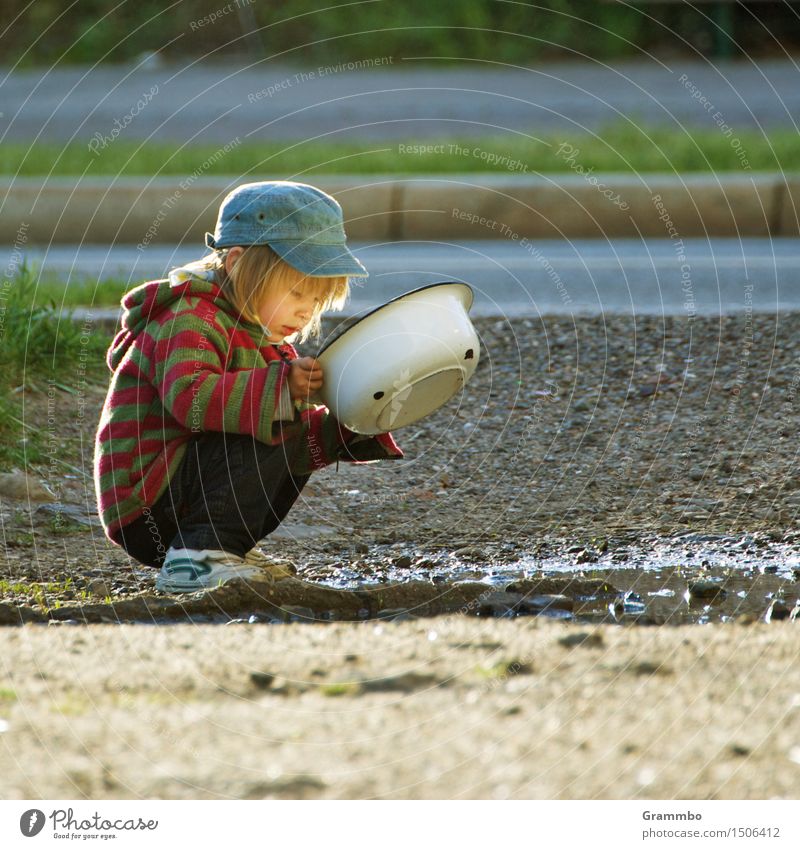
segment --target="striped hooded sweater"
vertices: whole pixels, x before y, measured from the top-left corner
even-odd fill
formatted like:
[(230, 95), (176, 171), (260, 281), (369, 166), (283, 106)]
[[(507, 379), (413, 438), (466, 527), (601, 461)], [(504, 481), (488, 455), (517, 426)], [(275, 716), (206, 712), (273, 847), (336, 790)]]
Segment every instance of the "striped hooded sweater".
[(292, 345), (267, 343), (262, 327), (242, 320), (217, 283), (214, 272), (189, 267), (172, 271), (169, 279), (145, 283), (125, 294), (121, 327), (107, 352), (107, 362), (112, 375), (95, 440), (94, 480), (99, 513), (107, 537), (121, 545), (119, 530), (142, 515), (162, 495), (183, 458), (189, 441), (205, 432), (245, 433), (270, 446), (286, 443), (289, 467), (294, 475), (308, 474), (340, 460), (361, 463), (404, 456), (389, 433), (367, 438), (349, 431), (323, 406), (291, 400), (288, 388), (289, 361), (299, 356)]

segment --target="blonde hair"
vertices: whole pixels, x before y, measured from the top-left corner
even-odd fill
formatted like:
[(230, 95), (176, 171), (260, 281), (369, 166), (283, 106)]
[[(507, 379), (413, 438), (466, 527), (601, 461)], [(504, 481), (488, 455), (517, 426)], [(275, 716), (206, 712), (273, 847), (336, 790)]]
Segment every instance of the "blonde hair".
[(300, 331), (299, 341), (303, 342), (312, 337), (319, 338), (321, 331), (321, 319), (324, 312), (342, 310), (350, 293), (348, 276), (324, 277), (307, 276), (287, 263), (268, 245), (246, 246), (228, 274), (225, 263), (229, 248), (218, 250), (202, 262), (203, 266), (214, 270), (224, 295), (239, 312), (242, 319), (260, 326), (264, 326), (257, 313), (259, 305), (267, 296), (289, 291), (293, 286), (319, 299), (309, 322)]

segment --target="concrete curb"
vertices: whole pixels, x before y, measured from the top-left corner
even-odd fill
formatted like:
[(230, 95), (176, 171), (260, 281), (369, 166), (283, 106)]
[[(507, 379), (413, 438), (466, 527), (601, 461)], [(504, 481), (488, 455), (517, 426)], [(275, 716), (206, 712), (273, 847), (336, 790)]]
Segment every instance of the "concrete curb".
[[(711, 236), (800, 236), (800, 176), (763, 173), (713, 175), (611, 174), (525, 175), (452, 174), (398, 177), (394, 175), (359, 175), (313, 178), (309, 181), (337, 197), (344, 210), (348, 236), (353, 240), (383, 241), (485, 239), (660, 237), (676, 239)], [(159, 178), (5, 178), (0, 181), (0, 229), (20, 243), (45, 244), (118, 243), (139, 245), (142, 251), (151, 243), (202, 244), (205, 231), (213, 229), (218, 205), (229, 190), (245, 181), (240, 178), (175, 177)]]

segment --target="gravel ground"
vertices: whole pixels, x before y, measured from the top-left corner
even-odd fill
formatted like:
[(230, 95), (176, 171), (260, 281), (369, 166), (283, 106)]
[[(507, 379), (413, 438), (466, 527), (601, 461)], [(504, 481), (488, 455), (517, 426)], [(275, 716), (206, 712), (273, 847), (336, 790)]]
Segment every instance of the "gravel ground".
[[(91, 439), (105, 388), (87, 388), (52, 399), (30, 394), (25, 419), (41, 427), (52, 410), (65, 448), (53, 466), (28, 470), (57, 494), (35, 502), (0, 479), (5, 561), (0, 596), (0, 624), (33, 623), (3, 630), (3, 675), (0, 681), (0, 795), (8, 797), (350, 797), (719, 798), (796, 796), (799, 757), (796, 617), (800, 574), (795, 431), (800, 314), (714, 318), (476, 319), (483, 346), (481, 362), (465, 393), (429, 418), (396, 433), (407, 459), (364, 467), (333, 466), (315, 475), (284, 526), (262, 544), (266, 551), (294, 561), (298, 576), (253, 593), (235, 587), (178, 601), (152, 592), (154, 575), (107, 542), (92, 516)], [(175, 621), (196, 623), (156, 628), (124, 624), (71, 627), (64, 622)], [(686, 627), (625, 627), (679, 622)]]
[[(405, 460), (362, 467), (329, 467), (315, 475), (283, 527), (263, 543), (264, 550), (295, 562), (300, 577), (341, 587), (390, 580), (488, 579), (501, 589), (504, 581), (567, 570), (598, 578), (630, 567), (646, 591), (658, 591), (679, 573), (684, 582), (703, 578), (738, 582), (776, 572), (781, 581), (765, 585), (764, 595), (737, 612), (758, 615), (778, 592), (792, 605), (797, 596), (796, 519), (800, 496), (793, 422), (800, 375), (798, 315), (744, 315), (719, 319), (597, 317), (580, 319), (476, 320), (483, 347), (480, 364), (465, 393), (431, 417), (396, 434), (407, 455)], [(53, 407), (60, 438), (66, 434), (74, 448), (73, 469), (54, 464), (38, 476), (58, 495), (63, 506), (2, 498), (7, 580), (0, 601), (44, 607), (135, 596), (152, 588), (154, 574), (108, 543), (94, 522), (90, 443), (105, 388), (60, 395), (48, 409), (46, 397), (29, 397), (28, 422), (42, 422)], [(617, 575), (617, 585), (637, 589), (629, 576)]]

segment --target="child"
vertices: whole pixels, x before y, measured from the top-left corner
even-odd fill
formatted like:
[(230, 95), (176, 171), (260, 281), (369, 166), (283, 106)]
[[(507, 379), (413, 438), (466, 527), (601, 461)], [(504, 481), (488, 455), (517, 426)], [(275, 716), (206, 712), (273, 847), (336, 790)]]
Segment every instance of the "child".
[(346, 247), (341, 208), (332, 197), (306, 184), (280, 181), (247, 184), (231, 192), (221, 205), (214, 235), (205, 236), (212, 256), (171, 272), (168, 279), (143, 284), (124, 296), (122, 326), (106, 356), (113, 374), (96, 436), (94, 474), (100, 516), (107, 536), (140, 562), (161, 569), (155, 587), (166, 592), (192, 592), (237, 578), (265, 577), (276, 572), (275, 563), (253, 546), (281, 523), (312, 473), (339, 459), (359, 463), (404, 456), (389, 433), (368, 437), (355, 434), (340, 425), (326, 407), (311, 403), (308, 397), (322, 386), (324, 374), (314, 357), (300, 358), (289, 341), (319, 335), (322, 312), (345, 306), (349, 276), (367, 277), (365, 268)]

